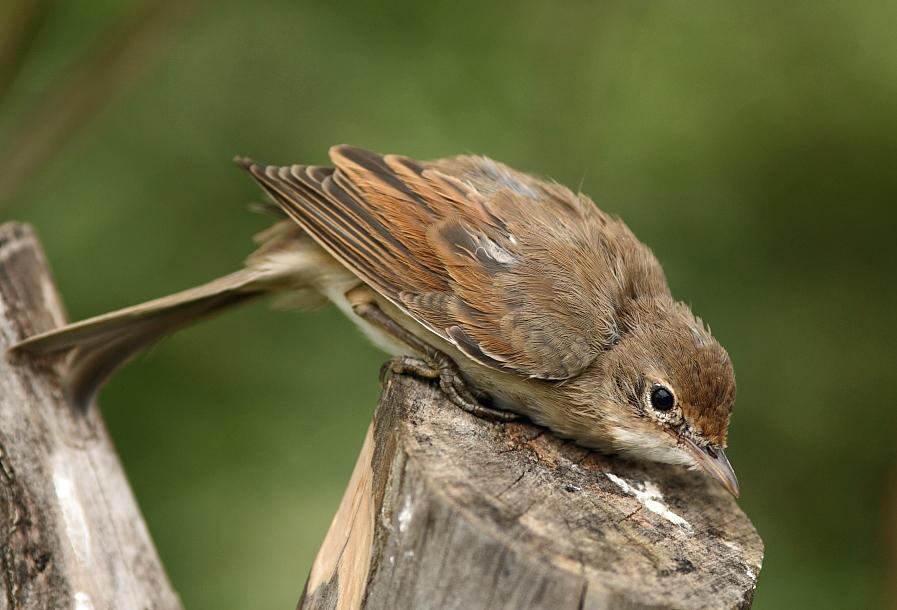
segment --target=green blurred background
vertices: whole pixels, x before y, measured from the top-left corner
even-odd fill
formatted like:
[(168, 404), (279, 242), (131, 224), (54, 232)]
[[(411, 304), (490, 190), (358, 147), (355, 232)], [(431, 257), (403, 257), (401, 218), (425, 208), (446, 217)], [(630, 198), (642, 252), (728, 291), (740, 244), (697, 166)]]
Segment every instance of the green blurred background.
[[(48, 148), (40, 170), (0, 192), (0, 218), (33, 222), (43, 240), (71, 317), (77, 319), (179, 289), (232, 270), (251, 249), (249, 236), (269, 222), (244, 210), (259, 191), (229, 160), (236, 153), (275, 163), (323, 163), (329, 145), (343, 142), (425, 158), (475, 151), (584, 190), (606, 210), (621, 215), (662, 260), (674, 291), (709, 322), (735, 363), (740, 388), (728, 451), (743, 484), (741, 502), (767, 544), (755, 608), (867, 608), (893, 605), (897, 465), (894, 385), (895, 211), (897, 196), (897, 8), (890, 2), (673, 2), (351, 3), (225, 0), (198, 4), (190, 17), (157, 30), (125, 85), (98, 96), (97, 113)], [(188, 608), (289, 608), (295, 606), (313, 557), (341, 495), (378, 395), (379, 354), (333, 310), (301, 315), (275, 312), (258, 303), (173, 337), (116, 377), (102, 396), (104, 412), (163, 560)], [(29, 137), (20, 130), (75, 61), (110, 35), (136, 4), (121, 0), (46, 1), (19, 73), (0, 105), (0, 150), (14, 163)], [(59, 94), (46, 113), (45, 118), (64, 114), (70, 100)], [(86, 79), (71, 91), (104, 88)]]

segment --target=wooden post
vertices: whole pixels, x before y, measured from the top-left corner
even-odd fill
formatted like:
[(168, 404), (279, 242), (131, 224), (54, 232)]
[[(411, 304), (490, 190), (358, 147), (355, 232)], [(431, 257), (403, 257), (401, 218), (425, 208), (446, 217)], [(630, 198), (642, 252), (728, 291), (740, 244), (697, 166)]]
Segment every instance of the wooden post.
[(165, 574), (96, 405), (83, 412), (72, 407), (65, 399), (58, 371), (62, 363), (9, 357), (5, 352), (8, 345), (24, 337), (63, 324), (62, 309), (41, 250), (29, 226), (9, 223), (0, 226), (0, 610), (60, 608), (79, 610), (180, 609), (180, 603)]
[(530, 424), (496, 424), (477, 419), (452, 406), (430, 385), (405, 377), (392, 377), (369, 430), (345, 495), (310, 573), (299, 609), (499, 609), (748, 608), (751, 604), (763, 556), (762, 540), (733, 498), (703, 475), (674, 466), (637, 464), (592, 453)]

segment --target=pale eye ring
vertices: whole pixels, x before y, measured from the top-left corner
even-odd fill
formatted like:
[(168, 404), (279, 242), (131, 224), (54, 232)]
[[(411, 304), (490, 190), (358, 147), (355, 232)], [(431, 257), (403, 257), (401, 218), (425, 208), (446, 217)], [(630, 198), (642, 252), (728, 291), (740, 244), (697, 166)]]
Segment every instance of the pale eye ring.
[(649, 399), (651, 405), (656, 411), (666, 412), (672, 409), (675, 405), (675, 397), (671, 390), (665, 386), (661, 385), (656, 385), (652, 388)]

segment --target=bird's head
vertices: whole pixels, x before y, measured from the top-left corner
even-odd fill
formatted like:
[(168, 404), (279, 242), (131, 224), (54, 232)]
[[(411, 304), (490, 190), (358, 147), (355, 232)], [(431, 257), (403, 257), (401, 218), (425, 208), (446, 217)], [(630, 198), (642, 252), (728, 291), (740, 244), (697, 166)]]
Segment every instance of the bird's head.
[(735, 400), (735, 381), (733, 368), (727, 352), (685, 305), (666, 299), (650, 299), (640, 303), (628, 314), (620, 341), (602, 358), (600, 400), (604, 402), (605, 438), (610, 437), (614, 449), (625, 455), (655, 461), (686, 464), (705, 471), (737, 497), (739, 489), (735, 474), (724, 453), (730, 416)]

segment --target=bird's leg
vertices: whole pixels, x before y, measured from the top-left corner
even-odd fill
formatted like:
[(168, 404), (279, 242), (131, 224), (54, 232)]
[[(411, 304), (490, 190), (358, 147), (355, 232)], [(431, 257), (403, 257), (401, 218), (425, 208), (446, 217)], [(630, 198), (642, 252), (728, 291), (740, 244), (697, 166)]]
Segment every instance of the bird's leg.
[(465, 411), (485, 419), (505, 422), (519, 419), (518, 415), (508, 411), (492, 408), (481, 404), (469, 389), (456, 364), (450, 357), (423, 341), (389, 317), (376, 303), (369, 299), (360, 300), (358, 293), (353, 290), (346, 294), (356, 314), (424, 356), (423, 359), (406, 356), (398, 356), (385, 363), (380, 372), (381, 383), (385, 378), (387, 373), (400, 374), (411, 374), (422, 378), (438, 380), (441, 389), (451, 402)]

